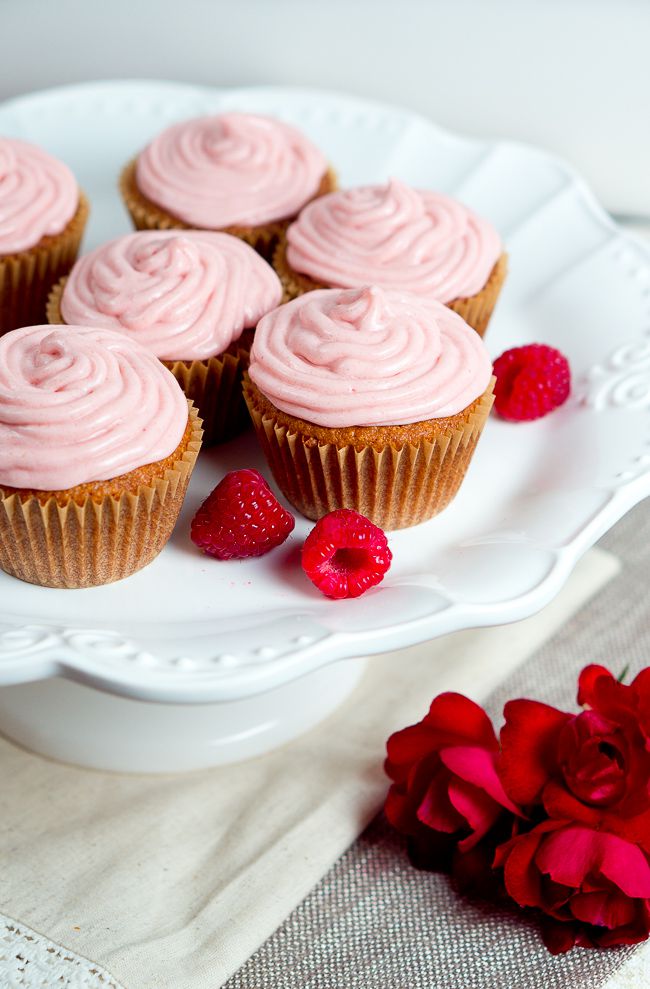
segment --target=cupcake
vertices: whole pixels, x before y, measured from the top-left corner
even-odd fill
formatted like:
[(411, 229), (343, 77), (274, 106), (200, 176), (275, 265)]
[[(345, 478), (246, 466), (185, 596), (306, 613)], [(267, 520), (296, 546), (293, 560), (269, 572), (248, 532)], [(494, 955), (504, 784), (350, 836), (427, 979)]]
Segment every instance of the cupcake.
[(198, 228), (226, 232), (244, 239), (268, 258), (278, 236), (306, 203), (336, 187), (335, 177), (322, 153), (297, 129), (273, 118), (243, 113), (224, 113), (190, 120), (173, 125), (162, 132), (123, 170), (120, 180), (121, 192), (136, 229)]
[(72, 173), (66, 165), (39, 148), (21, 140), (0, 137), (0, 334), (29, 323), (37, 323), (43, 321), (48, 293), (60, 277), (69, 271), (77, 256), (88, 213), (88, 203), (79, 189)]
[(90, 327), (41, 325), (14, 330), (0, 338), (0, 569), (30, 583), (59, 588), (87, 587), (119, 580), (146, 566), (159, 553), (172, 532), (201, 443), (200, 421), (170, 372), (150, 353), (118, 332)]
[(205, 445), (226, 441), (250, 423), (242, 395), (242, 376), (247, 364), (254, 326), (264, 314), (279, 305), (283, 289), (274, 271), (247, 243), (229, 235), (203, 231), (144, 231), (118, 238), (82, 257), (53, 291), (46, 311), (50, 322), (106, 327), (128, 334), (166, 364), (202, 417)]
[(306, 292), (324, 288), (349, 288), (372, 284), (388, 289), (407, 292), (443, 303), (456, 312), (482, 336), (486, 329), (506, 274), (506, 258), (498, 234), (490, 224), (457, 201), (439, 193), (414, 189), (394, 179), (385, 184), (341, 190), (322, 197), (305, 207), (275, 248), (274, 264), (283, 283), (287, 300)]
[(341, 507), (356, 510), (387, 530), (418, 524), (443, 510), (458, 491), (493, 402), (492, 365), (482, 340), (455, 312), (437, 302), (393, 290), (369, 287), (347, 290), (324, 290), (308, 293), (266, 315), (257, 327), (244, 394), (261, 444), (276, 481), (286, 498), (304, 515), (312, 520)]

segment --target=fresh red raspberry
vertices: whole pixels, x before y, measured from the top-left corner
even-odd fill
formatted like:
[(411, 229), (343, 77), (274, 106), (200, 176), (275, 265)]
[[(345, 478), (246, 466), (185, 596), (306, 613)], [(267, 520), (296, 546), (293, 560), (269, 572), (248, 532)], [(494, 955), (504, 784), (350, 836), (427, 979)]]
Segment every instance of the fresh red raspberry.
[(222, 560), (261, 556), (285, 541), (294, 528), (296, 520), (277, 500), (262, 475), (256, 469), (241, 469), (230, 472), (222, 479), (198, 510), (191, 524), (191, 540), (208, 554)]
[(302, 567), (307, 576), (324, 595), (337, 599), (357, 597), (373, 586), (381, 582), (390, 565), (392, 557), (384, 532), (363, 515), (349, 509), (341, 509), (332, 512), (320, 519), (306, 538), (302, 552)]
[(557, 349), (541, 344), (532, 344), (506, 350), (494, 363), (493, 369), (496, 377), (495, 396), (495, 409), (502, 418), (514, 421), (537, 419), (547, 414), (565, 402), (570, 392), (570, 369), (566, 357)]

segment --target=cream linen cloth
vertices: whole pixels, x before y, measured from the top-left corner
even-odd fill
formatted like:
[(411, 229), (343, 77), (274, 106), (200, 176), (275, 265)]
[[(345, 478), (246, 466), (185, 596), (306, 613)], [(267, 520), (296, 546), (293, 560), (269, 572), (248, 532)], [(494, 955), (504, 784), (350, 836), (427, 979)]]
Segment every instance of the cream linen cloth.
[(0, 987), (41, 986), (135, 989), (216, 989), (255, 951), (358, 835), (381, 806), (387, 784), (381, 769), (385, 742), (390, 732), (420, 718), (437, 691), (456, 688), (480, 701), (617, 571), (617, 560), (601, 550), (592, 550), (580, 563), (561, 594), (539, 614), (515, 625), (457, 633), (414, 648), (374, 658), (353, 697), (317, 729), (277, 751), (243, 764), (183, 776), (135, 777), (101, 774), (50, 763), (0, 740), (0, 911), (6, 915), (4, 939), (0, 922)]

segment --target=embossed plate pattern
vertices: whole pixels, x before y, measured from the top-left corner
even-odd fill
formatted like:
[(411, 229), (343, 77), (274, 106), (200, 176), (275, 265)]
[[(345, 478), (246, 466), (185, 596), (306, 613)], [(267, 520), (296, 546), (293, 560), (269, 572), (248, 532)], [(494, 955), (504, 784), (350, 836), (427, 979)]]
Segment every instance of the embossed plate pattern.
[(29, 586), (0, 573), (0, 683), (20, 683), (61, 673), (116, 693), (143, 699), (192, 702), (236, 699), (279, 685), (335, 659), (384, 651), (462, 628), (517, 620), (542, 607), (559, 589), (580, 555), (632, 505), (650, 493), (650, 261), (646, 247), (619, 231), (568, 166), (535, 149), (509, 143), (486, 143), (460, 138), (409, 112), (329, 93), (275, 89), (217, 91), (167, 83), (111, 82), (55, 90), (15, 100), (0, 107), (0, 132), (38, 142), (70, 163), (94, 205), (85, 248), (130, 229), (115, 188), (119, 167), (156, 132), (171, 121), (228, 107), (271, 113), (300, 125), (327, 153), (345, 185), (396, 177), (452, 193), (491, 219), (503, 235), (511, 260), (510, 274), (486, 340), (493, 355), (528, 340), (558, 345), (570, 357), (575, 389), (565, 408), (531, 425), (490, 421), (462, 490), (450, 508), (428, 524), (391, 535), (394, 564), (384, 584), (357, 601), (329, 602), (302, 577), (298, 550), (310, 524), (300, 519), (288, 544), (261, 560), (219, 564), (200, 555), (188, 541), (188, 525), (195, 508), (226, 470), (239, 466), (264, 466), (251, 435), (203, 456), (174, 536), (162, 555), (148, 569), (116, 585), (68, 593)]

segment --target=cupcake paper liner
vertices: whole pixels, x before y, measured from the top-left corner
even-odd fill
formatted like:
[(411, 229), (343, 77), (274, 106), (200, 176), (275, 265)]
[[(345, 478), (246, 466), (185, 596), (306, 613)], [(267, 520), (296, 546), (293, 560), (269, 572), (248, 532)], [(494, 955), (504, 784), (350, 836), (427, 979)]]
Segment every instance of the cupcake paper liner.
[(502, 254), (497, 261), (485, 285), (479, 292), (472, 296), (454, 300), (447, 305), (459, 315), (483, 338), (486, 331), (507, 273), (507, 254)]
[[(484, 287), (473, 296), (456, 299), (446, 305), (456, 312), (482, 337), (485, 333), (507, 273), (507, 256), (504, 252), (497, 260)], [(292, 269), (287, 261), (287, 243), (286, 236), (282, 236), (277, 242), (274, 252), (272, 262), (283, 288), (283, 302), (287, 302), (307, 292), (330, 287)]]
[(55, 588), (80, 588), (106, 584), (126, 577), (143, 568), (157, 556), (169, 539), (177, 519), (201, 444), (201, 423), (196, 410), (190, 405), (190, 436), (178, 458), (149, 484), (142, 484), (135, 491), (126, 489), (118, 496), (105, 494), (98, 499), (87, 493), (80, 501), (71, 499), (62, 505), (54, 493), (43, 499), (34, 493), (4, 492), (0, 487), (0, 570), (27, 582)]
[(76, 213), (59, 234), (45, 237), (34, 247), (15, 254), (0, 256), (0, 335), (22, 326), (39, 324), (43, 322), (48, 296), (53, 286), (61, 277), (69, 272), (77, 257), (89, 211), (88, 201), (81, 192)]
[(249, 427), (250, 422), (243, 396), (242, 387), (243, 375), (248, 366), (249, 350), (235, 345), (222, 355), (204, 360), (165, 362), (189, 399), (196, 405), (203, 421), (204, 435), (204, 446), (211, 446), (231, 439)]
[[(146, 198), (139, 190), (136, 180), (136, 159), (132, 159), (124, 168), (120, 176), (119, 185), (121, 194), (134, 226), (137, 230), (160, 229), (196, 229)], [(244, 240), (257, 250), (265, 258), (270, 261), (275, 245), (295, 217), (291, 217), (284, 220), (272, 222), (258, 226), (242, 226), (236, 225), (222, 228), (220, 232), (231, 234)], [(338, 187), (335, 172), (330, 168), (325, 174), (315, 198), (332, 191)]]
[[(249, 427), (250, 422), (242, 392), (243, 375), (248, 366), (250, 349), (253, 337), (253, 330), (247, 329), (223, 354), (203, 360), (191, 360), (163, 361), (179, 383), (187, 398), (193, 402), (203, 423), (203, 446), (205, 447), (228, 441)], [(63, 277), (53, 288), (47, 301), (47, 319), (50, 324), (64, 325), (61, 309), (61, 300), (67, 277)]]
[(426, 435), (416, 443), (395, 444), (391, 439), (391, 427), (385, 427), (386, 444), (378, 448), (377, 444), (364, 446), (324, 442), (309, 431), (309, 423), (295, 419), (295, 431), (270, 413), (268, 400), (264, 401), (254, 385), (247, 379), (244, 386), (245, 397), (257, 435), (277, 484), (290, 503), (309, 519), (315, 520), (336, 509), (347, 508), (359, 512), (384, 529), (391, 530), (415, 525), (441, 512), (451, 501), (460, 487), (493, 403), (493, 377), (488, 388), (480, 398), (468, 408), (459, 429), (440, 429), (432, 419), (427, 424)]

